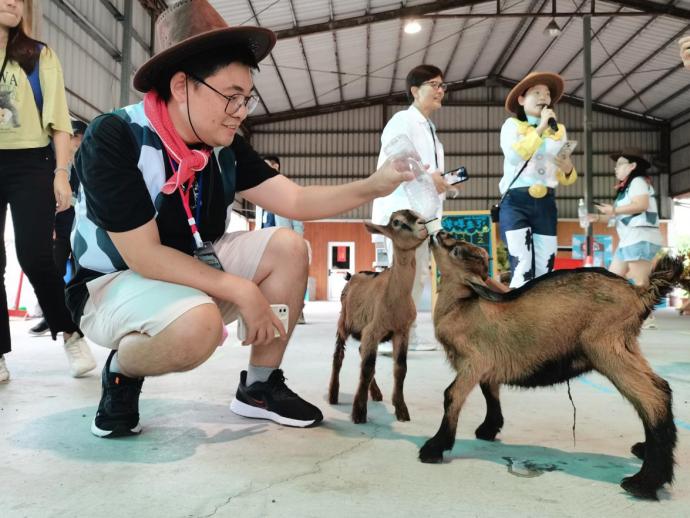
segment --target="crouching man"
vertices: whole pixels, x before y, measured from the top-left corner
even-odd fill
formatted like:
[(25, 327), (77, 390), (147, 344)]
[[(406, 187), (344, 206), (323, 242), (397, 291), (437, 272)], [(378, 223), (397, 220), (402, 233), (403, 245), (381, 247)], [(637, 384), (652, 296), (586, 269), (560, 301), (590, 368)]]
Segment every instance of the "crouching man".
[[(77, 271), (67, 290), (68, 305), (87, 337), (112, 350), (102, 372), (102, 396), (91, 430), (98, 437), (112, 437), (140, 433), (138, 398), (145, 377), (193, 369), (208, 359), (224, 338), (224, 325), (242, 316), (247, 326), (246, 344), (252, 344), (248, 370), (242, 372), (232, 410), (246, 417), (270, 419), (281, 424), (304, 427), (321, 422), (321, 411), (288, 389), (280, 365), (302, 303), (307, 279), (307, 249), (302, 238), (290, 230), (271, 228), (254, 232), (224, 233), (226, 212), (237, 191), (250, 201), (289, 218), (307, 220), (331, 216), (393, 191), (402, 182), (412, 176), (386, 165), (365, 180), (337, 186), (300, 187), (270, 168), (236, 131), (258, 102), (252, 94), (252, 72), (277, 41), (271, 30), (254, 27), (229, 27), (206, 0), (187, 0), (171, 6), (155, 23), (159, 51), (137, 71), (133, 86), (146, 94), (144, 101), (98, 117), (88, 128), (75, 166), (82, 184), (72, 238)], [(271, 302), (289, 305), (290, 324), (286, 331), (270, 308)]]

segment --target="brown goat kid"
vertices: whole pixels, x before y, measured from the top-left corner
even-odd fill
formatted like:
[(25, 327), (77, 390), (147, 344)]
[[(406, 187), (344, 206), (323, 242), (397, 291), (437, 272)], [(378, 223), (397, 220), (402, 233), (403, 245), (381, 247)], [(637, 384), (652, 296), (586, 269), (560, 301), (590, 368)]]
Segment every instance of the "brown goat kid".
[(528, 387), (547, 386), (563, 382), (593, 369), (607, 377), (634, 407), (643, 422), (646, 442), (634, 444), (632, 452), (644, 460), (639, 473), (623, 479), (621, 486), (633, 495), (657, 500), (657, 489), (673, 480), (676, 429), (673, 421), (671, 389), (666, 381), (654, 373), (641, 353), (637, 338), (643, 322), (654, 306), (678, 282), (683, 266), (679, 259), (664, 258), (656, 265), (647, 288), (631, 286), (625, 279), (599, 268), (555, 271), (509, 293), (496, 293), (486, 288), (487, 256), (484, 250), (440, 232), (432, 245), (434, 257), (442, 275), (434, 317), (435, 333), (458, 375), (444, 393), (444, 414), (439, 431), (420, 448), (419, 457), (423, 462), (441, 462), (444, 450), (451, 450), (454, 443), (459, 413), (468, 394), (479, 383), (487, 402), (487, 416), (476, 432), (478, 438), (493, 440), (504, 423), (497, 392), (500, 384)]
[(393, 339), (394, 387), (392, 401), (395, 408), (396, 418), (400, 421), (409, 421), (410, 417), (403, 396), (403, 385), (407, 370), (406, 361), (410, 326), (416, 318), (416, 310), (412, 297), (412, 289), (416, 270), (415, 250), (426, 242), (428, 235), (422, 218), (411, 210), (400, 210), (392, 214), (386, 227), (365, 222), (367, 230), (371, 233), (382, 234), (391, 239), (394, 247), (393, 265), (382, 273), (362, 272), (352, 276), (341, 295), (341, 311), (338, 325), (329, 392), (329, 403), (338, 404), (339, 376), (344, 356), (346, 339), (351, 335), (360, 342), (361, 369), (359, 384), (353, 401), (352, 417), (353, 423), (365, 423), (367, 415), (367, 394), (370, 390), (373, 401), (382, 401), (382, 395), (374, 378), (378, 343)]

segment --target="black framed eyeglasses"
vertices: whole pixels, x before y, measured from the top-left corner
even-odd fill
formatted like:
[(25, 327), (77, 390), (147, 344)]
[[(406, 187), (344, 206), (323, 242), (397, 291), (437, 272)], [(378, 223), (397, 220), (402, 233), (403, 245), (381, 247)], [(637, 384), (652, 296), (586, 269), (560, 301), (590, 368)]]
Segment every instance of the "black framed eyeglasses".
[(229, 115), (233, 115), (244, 105), (247, 111), (247, 114), (251, 114), (257, 106), (259, 101), (258, 97), (253, 95), (247, 96), (240, 94), (235, 94), (228, 96), (222, 93), (195, 75), (187, 72), (185, 72), (187, 76), (202, 84), (227, 100), (227, 102), (224, 112)]
[(422, 83), (422, 85), (427, 85), (431, 86), (434, 90), (441, 88), (444, 92), (447, 91), (448, 85), (448, 84), (444, 82), (431, 81), (427, 81)]

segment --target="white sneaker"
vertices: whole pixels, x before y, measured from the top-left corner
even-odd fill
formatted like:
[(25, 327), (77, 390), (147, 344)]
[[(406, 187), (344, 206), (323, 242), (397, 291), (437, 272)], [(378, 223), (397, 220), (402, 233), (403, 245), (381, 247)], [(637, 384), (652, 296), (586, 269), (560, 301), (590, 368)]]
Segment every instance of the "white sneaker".
[(96, 362), (85, 339), (78, 333), (78, 332), (74, 332), (71, 336), (64, 344), (64, 348), (70, 367), (70, 372), (73, 377), (80, 377), (92, 370), (97, 366)]
[(409, 344), (408, 350), (413, 351), (433, 351), (438, 350), (438, 345), (434, 343), (418, 342), (412, 343)]
[(393, 349), (392, 342), (388, 341), (389, 342), (385, 342), (379, 343), (378, 348), (378, 354), (386, 356), (392, 356)]
[[(413, 343), (408, 343), (408, 351), (433, 351), (438, 350), (438, 345), (434, 343), (424, 343), (417, 342)], [(393, 349), (392, 342), (385, 342), (378, 345), (378, 354), (385, 356), (392, 356)]]
[(9, 381), (10, 379), (10, 373), (8, 369), (7, 368), (6, 363), (4, 357), (0, 357), (0, 383), (4, 383)]
[(430, 342), (420, 339), (416, 331), (416, 326), (413, 326), (410, 332), (408, 348), (409, 351), (433, 351), (438, 349), (438, 345), (434, 342)]
[(39, 303), (37, 302), (36, 302), (33, 308), (26, 313), (25, 319), (43, 318), (43, 312), (41, 307)]
[(657, 329), (655, 321), (656, 320), (654, 316), (650, 315), (645, 321), (641, 327), (641, 329), (646, 330), (648, 330)]

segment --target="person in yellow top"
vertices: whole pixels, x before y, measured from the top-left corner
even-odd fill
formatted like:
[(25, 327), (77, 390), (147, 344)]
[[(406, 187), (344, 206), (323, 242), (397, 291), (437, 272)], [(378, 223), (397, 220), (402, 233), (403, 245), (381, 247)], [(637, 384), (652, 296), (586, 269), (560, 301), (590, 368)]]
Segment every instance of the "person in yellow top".
[[(64, 347), (73, 377), (81, 376), (97, 366), (88, 347), (65, 305), (63, 280), (58, 274), (52, 255), (52, 235), (56, 211), (63, 211), (71, 206), (72, 197), (67, 166), (70, 159), (71, 123), (68, 112), (61, 66), (56, 54), (44, 44), (28, 36), (33, 6), (31, 0), (0, 0), (0, 229), (3, 234), (8, 203), (12, 212), (18, 261), (34, 289), (54, 339), (59, 331), (63, 331)], [(6, 290), (3, 282), (0, 291), (0, 382), (7, 382), (10, 376), (4, 356), (11, 348)], [(6, 259), (4, 240), (0, 247), (0, 270), (4, 274)]]
[(501, 128), (500, 143), (504, 156), (504, 171), (499, 186), (503, 198), (500, 204), (500, 226), (502, 238), (508, 249), (513, 274), (510, 286), (515, 289), (528, 281), (553, 270), (557, 247), (557, 211), (554, 192), (558, 184), (569, 185), (576, 181), (577, 175), (569, 156), (561, 154), (567, 139), (565, 126), (557, 123), (557, 117), (553, 107), (563, 94), (564, 80), (557, 74), (536, 72), (528, 75), (513, 88), (506, 99), (505, 109), (514, 116), (507, 119)]

